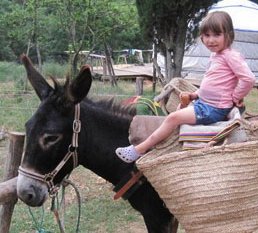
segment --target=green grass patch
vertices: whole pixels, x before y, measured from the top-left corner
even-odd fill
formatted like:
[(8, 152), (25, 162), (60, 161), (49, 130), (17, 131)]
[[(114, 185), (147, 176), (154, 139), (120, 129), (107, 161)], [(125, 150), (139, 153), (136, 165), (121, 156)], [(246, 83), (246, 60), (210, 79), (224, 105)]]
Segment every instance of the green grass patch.
[(258, 106), (257, 102), (258, 98), (258, 89), (254, 88), (245, 99), (246, 109), (246, 111), (251, 113), (258, 114)]
[[(81, 232), (86, 233), (90, 232), (93, 233), (97, 232), (106, 233), (120, 232), (116, 229), (123, 229), (124, 232), (131, 232), (126, 230), (131, 224), (139, 222), (142, 224), (142, 217), (131, 208), (127, 202), (121, 200), (116, 202), (109, 197), (100, 194), (98, 197), (83, 202), (81, 206), (81, 216), (79, 228)], [(23, 203), (19, 201), (14, 210), (10, 232), (15, 233), (29, 233), (36, 230), (39, 226), (47, 232), (55, 233), (60, 231), (53, 213), (50, 209), (50, 200), (44, 206), (44, 212), (42, 212), (42, 208), (31, 208), (31, 210), (35, 219), (31, 215), (28, 207)], [(64, 223), (65, 230), (69, 233), (76, 232), (78, 213), (78, 207), (75, 203), (66, 205), (64, 217), (61, 214), (61, 219)], [(61, 210), (60, 213), (64, 213)], [(43, 216), (43, 222), (41, 221)]]
[(14, 81), (14, 82), (23, 78), (24, 80), (26, 76), (24, 69), (20, 64), (16, 63), (4, 62), (0, 62), (0, 82), (7, 82)]

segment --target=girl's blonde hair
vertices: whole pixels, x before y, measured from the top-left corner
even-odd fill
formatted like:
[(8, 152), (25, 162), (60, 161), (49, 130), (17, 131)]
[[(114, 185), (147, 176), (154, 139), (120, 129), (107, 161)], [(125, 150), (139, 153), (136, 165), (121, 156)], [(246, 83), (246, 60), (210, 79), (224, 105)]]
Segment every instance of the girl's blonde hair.
[(225, 12), (221, 11), (216, 11), (214, 12), (208, 13), (208, 14), (203, 20), (199, 29), (201, 38), (202, 40), (202, 35), (210, 31), (214, 33), (224, 33), (225, 39), (226, 44), (224, 45), (227, 47), (231, 47), (229, 46), (233, 43), (234, 37), (234, 32), (233, 23), (231, 18), (229, 14)]

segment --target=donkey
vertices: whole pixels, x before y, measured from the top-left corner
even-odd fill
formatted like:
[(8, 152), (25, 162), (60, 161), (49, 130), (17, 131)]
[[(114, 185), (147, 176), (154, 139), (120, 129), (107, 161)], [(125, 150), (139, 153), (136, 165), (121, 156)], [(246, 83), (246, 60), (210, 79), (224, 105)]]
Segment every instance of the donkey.
[[(22, 163), (19, 169), (17, 185), (17, 193), (19, 198), (28, 205), (36, 207), (42, 205), (50, 194), (53, 195), (56, 191), (56, 187), (61, 183), (65, 176), (71, 172), (75, 166), (81, 165), (97, 174), (113, 184), (114, 186), (118, 184), (122, 177), (126, 176), (133, 168), (135, 164), (127, 164), (120, 160), (115, 154), (115, 147), (128, 145), (128, 131), (130, 123), (135, 113), (133, 110), (125, 109), (109, 100), (98, 101), (94, 101), (86, 97), (90, 89), (92, 80), (89, 66), (83, 66), (75, 79), (66, 81), (65, 85), (60, 85), (57, 81), (53, 79), (54, 86), (52, 87), (34, 67), (30, 59), (26, 56), (22, 54), (21, 59), (24, 65), (30, 82), (41, 102), (38, 108), (32, 117), (25, 123), (26, 133), (26, 143)], [(138, 188), (128, 199), (131, 206), (142, 214), (148, 233), (168, 233), (172, 231), (173, 225), (173, 215), (170, 213), (157, 193), (148, 181)]]

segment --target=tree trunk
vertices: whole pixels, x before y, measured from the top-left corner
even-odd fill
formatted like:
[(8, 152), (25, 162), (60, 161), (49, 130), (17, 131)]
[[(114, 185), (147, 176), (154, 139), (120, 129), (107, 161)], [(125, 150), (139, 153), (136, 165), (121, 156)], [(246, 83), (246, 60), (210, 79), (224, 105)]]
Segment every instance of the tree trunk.
[[(156, 68), (154, 64), (154, 61), (153, 63), (153, 78), (152, 82), (153, 80), (152, 90), (155, 94), (156, 90), (156, 85), (157, 79), (156, 72), (157, 72)], [(157, 47), (154, 42), (153, 47), (153, 60), (156, 60), (157, 62)]]
[(26, 56), (29, 56), (29, 54), (31, 46), (31, 40), (29, 38), (28, 42), (26, 54)]
[(71, 71), (72, 77), (76, 77), (77, 73), (77, 68), (78, 58), (79, 52), (75, 52), (73, 56), (72, 57), (72, 70)]
[[(174, 31), (170, 29), (169, 29), (166, 35), (165, 34), (164, 42), (163, 42), (165, 46), (166, 52), (166, 59), (165, 57), (166, 65), (166, 82), (169, 83), (169, 82), (174, 76), (174, 52), (173, 47), (175, 42), (174, 37)], [(173, 54), (172, 52), (173, 50)]]
[(174, 73), (173, 70), (173, 65), (171, 53), (167, 48), (166, 54), (167, 52), (166, 58), (167, 62), (166, 63), (167, 67), (166, 65), (167, 80), (166, 78), (168, 84), (170, 80), (174, 77), (173, 74)]
[(177, 77), (181, 77), (182, 66), (184, 53), (186, 36), (187, 26), (187, 20), (185, 20), (183, 16), (182, 19), (178, 22), (177, 29), (176, 31), (172, 30), (173, 29), (168, 29), (166, 35), (164, 35), (164, 43), (166, 50), (166, 60), (165, 58), (166, 64), (165, 66), (166, 70), (166, 82), (168, 83), (172, 78)]
[(160, 67), (158, 65), (157, 58), (154, 57), (153, 60), (153, 66), (154, 66), (156, 71), (158, 75), (158, 79), (159, 79), (163, 87), (166, 85), (166, 81), (162, 73), (161, 72)]
[[(29, 54), (31, 46), (31, 39), (29, 39), (28, 42), (26, 54), (27, 57), (29, 57)], [(24, 89), (25, 93), (26, 92), (28, 91), (28, 80), (29, 79), (25, 78)]]
[(117, 86), (116, 78), (115, 75), (112, 63), (113, 63), (112, 61), (111, 54), (108, 48), (108, 45), (106, 43), (104, 44), (105, 50), (106, 62), (109, 73), (109, 74), (111, 81), (111, 85), (113, 86)]
[(178, 32), (176, 36), (176, 42), (175, 40), (176, 45), (174, 51), (174, 65), (175, 63), (174, 72), (174, 77), (179, 77), (183, 76), (181, 74), (183, 62), (184, 53), (185, 49), (185, 44), (187, 27), (186, 22), (183, 21), (185, 20), (181, 20), (181, 22), (179, 22)]
[(37, 57), (38, 63), (39, 71), (42, 72), (42, 61), (40, 51), (40, 49), (37, 41), (36, 43), (36, 47)]

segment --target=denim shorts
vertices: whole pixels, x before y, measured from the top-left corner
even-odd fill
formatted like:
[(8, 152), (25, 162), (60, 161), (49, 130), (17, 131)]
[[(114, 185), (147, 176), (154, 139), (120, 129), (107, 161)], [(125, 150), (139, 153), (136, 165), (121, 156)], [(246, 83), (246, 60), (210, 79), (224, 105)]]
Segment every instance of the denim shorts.
[(194, 108), (196, 119), (196, 124), (201, 124), (206, 125), (218, 122), (219, 121), (225, 121), (227, 116), (231, 110), (233, 108), (217, 108), (209, 105), (203, 102), (199, 99), (194, 102)]

